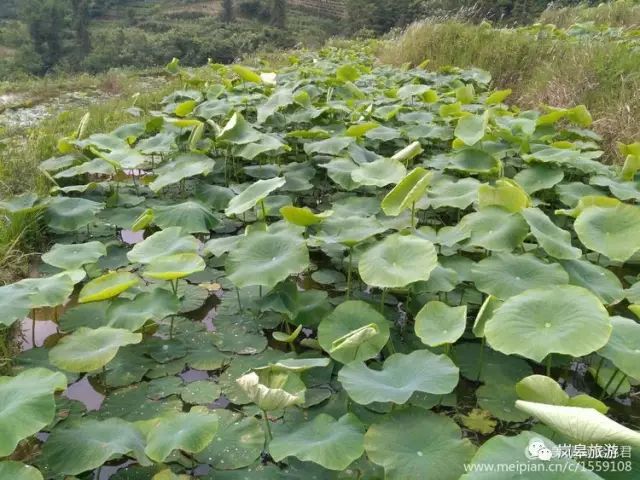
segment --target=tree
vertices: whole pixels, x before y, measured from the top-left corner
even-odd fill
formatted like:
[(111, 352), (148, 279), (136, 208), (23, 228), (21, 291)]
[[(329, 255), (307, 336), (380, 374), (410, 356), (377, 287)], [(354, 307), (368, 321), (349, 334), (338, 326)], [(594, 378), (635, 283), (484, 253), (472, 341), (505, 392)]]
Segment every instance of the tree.
[(89, 29), (90, 15), (89, 0), (71, 0), (72, 8), (72, 26), (75, 36), (78, 55), (79, 59), (83, 58), (91, 51), (91, 45)]
[(287, 7), (286, 4), (286, 0), (272, 0), (271, 17), (271, 23), (278, 28), (282, 29), (286, 28), (286, 11)]
[(233, 0), (223, 0), (222, 7), (222, 15), (221, 17), (223, 22), (228, 23), (232, 22), (234, 19), (234, 9)]
[(62, 57), (64, 53), (64, 40), (67, 30), (66, 15), (67, 11), (65, 3), (58, 0), (24, 0), (20, 6), (20, 17), (27, 27), (33, 44), (34, 50), (39, 57), (42, 68), (45, 72), (51, 69)]

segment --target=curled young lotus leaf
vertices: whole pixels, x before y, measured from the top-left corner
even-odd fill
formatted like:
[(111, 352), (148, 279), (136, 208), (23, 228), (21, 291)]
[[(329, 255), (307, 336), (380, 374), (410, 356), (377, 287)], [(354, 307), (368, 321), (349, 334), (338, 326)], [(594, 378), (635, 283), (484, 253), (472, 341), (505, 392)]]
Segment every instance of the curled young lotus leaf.
[(552, 289), (542, 288), (530, 289), (510, 298), (496, 310), (492, 318), (487, 321), (484, 332), (490, 346), (494, 349), (506, 354), (517, 354), (539, 362), (552, 353), (566, 354), (576, 357), (587, 355), (603, 347), (608, 341), (612, 328), (608, 313), (597, 297), (584, 288), (567, 285), (559, 285)]
[(83, 265), (94, 263), (107, 254), (106, 246), (102, 243), (97, 241), (93, 241), (82, 244), (56, 244), (47, 252), (41, 257), (44, 262), (50, 265), (66, 270), (80, 269)]
[(415, 407), (402, 410), (393, 411), (371, 426), (365, 435), (365, 450), (368, 457), (373, 463), (384, 467), (385, 478), (408, 480), (458, 480), (465, 471), (465, 466), (474, 454), (475, 448), (468, 439), (463, 439), (459, 428), (454, 421), (446, 417)]
[(52, 365), (70, 372), (91, 372), (108, 364), (116, 355), (120, 347), (141, 342), (143, 334), (133, 333), (127, 330), (109, 327), (103, 327), (92, 329), (81, 327), (71, 334), (61, 339), (56, 346), (49, 351), (49, 359)]
[(257, 231), (253, 232), (239, 241), (235, 249), (230, 252), (226, 265), (229, 280), (233, 282), (239, 288), (255, 285), (261, 285), (271, 288), (291, 275), (299, 273), (309, 266), (309, 254), (303, 238), (295, 233), (285, 230), (275, 233)]
[(459, 370), (447, 356), (434, 354), (427, 350), (416, 350), (407, 355), (398, 353), (389, 356), (385, 361), (381, 370), (373, 370), (367, 367), (364, 363), (355, 361), (347, 365), (340, 370), (338, 378), (352, 400), (357, 403), (365, 405), (375, 402), (393, 402), (397, 404), (405, 404), (414, 392), (421, 392), (433, 394), (443, 394), (450, 393), (458, 383), (459, 375)]
[(146, 264), (152, 263), (155, 259), (164, 256), (181, 253), (196, 253), (199, 248), (199, 243), (197, 239), (190, 235), (185, 235), (180, 227), (170, 227), (155, 233), (136, 245), (127, 253), (127, 257), (130, 262)]
[(0, 376), (0, 428), (3, 432), (0, 438), (0, 456), (5, 457), (10, 455), (21, 440), (35, 433), (53, 421), (56, 409), (54, 392), (67, 389), (67, 378), (61, 373), (42, 368), (32, 368), (24, 371), (13, 377)]
[(357, 300), (350, 300), (342, 303), (330, 314), (322, 320), (318, 328), (318, 340), (323, 349), (330, 354), (332, 358), (345, 364), (357, 360), (362, 361), (372, 358), (377, 355), (388, 340), (390, 335), (388, 322), (377, 310), (365, 302)]
[(632, 430), (612, 420), (593, 408), (551, 405), (520, 400), (515, 403), (517, 408), (535, 417), (554, 430), (578, 443), (587, 444), (600, 444), (609, 443), (629, 445), (640, 448), (640, 432)]
[(387, 237), (373, 246), (362, 255), (358, 266), (361, 278), (368, 285), (381, 288), (394, 288), (403, 287), (411, 283), (428, 280), (432, 271), (437, 267), (437, 253), (432, 242), (416, 235), (407, 235), (395, 234)]
[(305, 400), (305, 395), (306, 387), (302, 381), (296, 373), (285, 370), (275, 367), (269, 367), (248, 373), (237, 379), (236, 382), (249, 399), (261, 409), (265, 411), (271, 411), (303, 404)]
[(180, 450), (189, 453), (196, 453), (205, 449), (211, 442), (215, 436), (218, 426), (218, 417), (214, 414), (192, 409), (189, 413), (179, 412), (163, 416), (149, 421), (144, 427), (147, 431), (145, 452), (147, 456), (156, 462), (163, 462), (175, 450)]
[(99, 467), (109, 460), (126, 456), (132, 456), (140, 465), (147, 466), (152, 464), (144, 453), (145, 443), (143, 435), (133, 424), (118, 418), (110, 418), (103, 421), (87, 418), (83, 418), (64, 423), (61, 427), (54, 429), (44, 446), (41, 459), (43, 464), (53, 471), (68, 475), (76, 475)]
[(421, 167), (417, 167), (401, 180), (384, 198), (381, 203), (382, 208), (385, 214), (389, 216), (397, 216), (403, 211), (409, 208), (423, 196), (431, 180), (433, 174)]
[(180, 253), (156, 258), (150, 263), (144, 271), (143, 276), (151, 278), (165, 280), (175, 280), (186, 277), (194, 273), (203, 271), (206, 267), (204, 260), (198, 254), (192, 253)]
[(262, 201), (271, 193), (281, 187), (286, 183), (286, 178), (276, 177), (268, 180), (259, 180), (248, 187), (235, 197), (231, 199), (225, 211), (225, 215), (238, 215), (243, 213), (252, 208)]
[(615, 261), (625, 262), (640, 249), (640, 244), (636, 241), (640, 236), (640, 207), (626, 204), (620, 204), (614, 207), (605, 207), (591, 206), (584, 209), (578, 216), (574, 224), (575, 230), (581, 242), (588, 248), (602, 254)]
[(640, 378), (640, 324), (633, 320), (623, 317), (615, 316), (611, 318), (612, 332), (608, 342), (603, 348), (598, 351), (598, 354), (609, 360), (619, 369), (625, 374), (632, 378)]
[(279, 462), (290, 456), (295, 457), (302, 461), (310, 461), (318, 464), (330, 470), (343, 471), (354, 461), (361, 457), (364, 452), (364, 426), (355, 415), (348, 413), (337, 420), (325, 413), (321, 413), (312, 420), (304, 423), (298, 428), (289, 433), (277, 436), (269, 443), (269, 452), (275, 461)]
[[(514, 458), (524, 456), (523, 452), (528, 452), (533, 442), (540, 442), (548, 449), (552, 451), (556, 446), (552, 441), (536, 432), (530, 431), (524, 431), (515, 436), (509, 436), (497, 435), (483, 444), (474, 456), (469, 466), (468, 472), (461, 476), (459, 480), (510, 480), (514, 477), (512, 472), (489, 472), (482, 470), (481, 465), (509, 464)], [(539, 480), (560, 480), (563, 474), (558, 472), (573, 472), (571, 476), (572, 480), (598, 480), (602, 478), (591, 471), (582, 468), (575, 460), (565, 457), (560, 458), (554, 457), (549, 460), (535, 459), (528, 460), (527, 464), (531, 466), (532, 471), (536, 472), (535, 477)]]
[(86, 303), (105, 300), (115, 297), (127, 290), (133, 286), (139, 283), (139, 278), (130, 272), (110, 272), (95, 279), (86, 284), (79, 293), (78, 303)]
[(0, 464), (0, 478), (4, 478), (14, 480), (43, 480), (42, 474), (35, 467), (14, 461), (2, 461)]
[(416, 334), (424, 344), (433, 347), (445, 344), (451, 344), (456, 342), (463, 334), (466, 327), (467, 311), (467, 306), (452, 307), (440, 301), (430, 301), (422, 307), (415, 317), (415, 330)]
[(421, 145), (418, 141), (414, 141), (406, 147), (394, 154), (390, 159), (399, 162), (408, 162), (414, 158), (419, 155), (424, 151)]
[(306, 227), (320, 223), (325, 219), (331, 216), (333, 213), (331, 210), (315, 214), (307, 207), (302, 207), (286, 206), (281, 208), (280, 207), (280, 212), (287, 221), (295, 225)]
[(487, 258), (474, 265), (472, 269), (472, 278), (478, 290), (503, 300), (529, 289), (555, 285), (563, 285), (569, 283), (569, 276), (562, 266), (556, 263), (546, 263), (531, 254), (516, 255), (508, 253), (500, 253)]

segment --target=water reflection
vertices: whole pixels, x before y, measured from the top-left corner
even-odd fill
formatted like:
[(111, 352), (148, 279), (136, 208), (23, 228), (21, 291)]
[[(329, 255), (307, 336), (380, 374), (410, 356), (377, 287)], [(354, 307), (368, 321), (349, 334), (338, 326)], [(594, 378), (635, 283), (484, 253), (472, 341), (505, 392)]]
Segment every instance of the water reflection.
[(64, 394), (67, 398), (79, 401), (83, 403), (88, 411), (99, 410), (104, 400), (105, 396), (95, 390), (89, 381), (88, 376), (86, 376), (77, 382), (69, 386)]

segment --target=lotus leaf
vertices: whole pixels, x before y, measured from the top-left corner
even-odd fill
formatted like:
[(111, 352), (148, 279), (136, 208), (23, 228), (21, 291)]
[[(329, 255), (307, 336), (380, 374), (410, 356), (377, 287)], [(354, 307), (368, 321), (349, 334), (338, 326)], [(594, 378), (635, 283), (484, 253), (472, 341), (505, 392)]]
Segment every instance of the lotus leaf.
[(528, 234), (528, 228), (527, 224), (519, 213), (511, 213), (500, 207), (493, 206), (485, 208), (481, 211), (470, 214), (466, 216), (462, 219), (460, 224), (471, 231), (471, 236), (469, 242), (473, 245), (481, 247), (489, 250), (501, 252), (506, 251), (512, 251), (521, 244)]
[(367, 367), (364, 363), (355, 361), (347, 365), (340, 370), (338, 378), (349, 395), (355, 402), (366, 405), (375, 402), (393, 402), (397, 404), (405, 404), (414, 392), (423, 392), (433, 394), (445, 394), (453, 391), (458, 382), (458, 369), (449, 358), (443, 355), (436, 355), (427, 350), (416, 350), (407, 355), (398, 353), (389, 356), (384, 363), (382, 370), (373, 370)]
[(568, 272), (571, 284), (583, 287), (591, 291), (604, 303), (608, 305), (615, 304), (621, 301), (624, 297), (624, 291), (621, 283), (617, 276), (609, 270), (585, 260), (579, 259), (577, 260), (569, 260), (560, 262), (564, 269)]
[(372, 358), (378, 354), (390, 337), (388, 321), (370, 305), (362, 301), (353, 300), (341, 303), (334, 311), (323, 319), (318, 328), (318, 340), (323, 349), (330, 354), (332, 358), (345, 364), (356, 360), (361, 361)]
[(331, 470), (343, 471), (364, 453), (364, 434), (365, 428), (355, 415), (348, 413), (337, 420), (327, 414), (322, 413), (292, 432), (287, 434), (276, 436), (269, 446), (269, 452), (276, 461), (280, 461), (289, 456), (293, 456), (303, 461), (311, 461)]
[(164, 280), (175, 280), (186, 277), (194, 273), (203, 271), (206, 267), (204, 260), (197, 254), (193, 253), (180, 253), (156, 258), (148, 265), (143, 274), (146, 277)]
[(211, 442), (215, 436), (218, 425), (218, 417), (214, 414), (193, 410), (187, 413), (182, 412), (164, 416), (150, 421), (145, 427), (147, 431), (147, 443), (145, 451), (149, 458), (157, 462), (163, 462), (170, 455), (173, 450), (180, 450), (190, 453), (196, 453), (205, 449)]
[(391, 216), (397, 216), (405, 209), (409, 208), (423, 196), (432, 178), (432, 173), (418, 166), (402, 179), (383, 199), (381, 205), (385, 214)]
[(485, 324), (485, 333), (488, 343), (495, 349), (506, 354), (517, 354), (541, 362), (548, 354), (559, 353), (579, 357), (596, 351), (607, 343), (612, 329), (608, 313), (597, 297), (584, 288), (567, 285), (560, 285), (551, 289), (541, 288), (531, 289), (509, 298)]
[(0, 477), (15, 480), (43, 480), (42, 474), (37, 469), (32, 466), (23, 464), (15, 461), (4, 461), (0, 463)]
[(370, 460), (376, 464), (383, 466), (385, 471), (385, 478), (403, 480), (457, 480), (465, 471), (464, 466), (473, 456), (475, 449), (468, 439), (462, 439), (459, 427), (450, 419), (416, 407), (394, 411), (372, 425), (365, 435), (365, 450)]
[(110, 272), (95, 279), (86, 284), (80, 292), (78, 301), (81, 303), (86, 303), (105, 300), (115, 297), (119, 295), (133, 286), (139, 283), (139, 278), (128, 272)]
[(306, 387), (297, 374), (283, 369), (268, 367), (252, 372), (246, 374), (236, 380), (238, 385), (251, 401), (264, 411), (270, 411), (303, 404), (305, 400), (305, 393)]
[(490, 206), (499, 206), (511, 212), (520, 212), (530, 206), (531, 200), (526, 192), (515, 181), (508, 179), (500, 179), (495, 182), (495, 185), (483, 184), (479, 186), (478, 193), (478, 198), (479, 208), (483, 209)]
[(50, 350), (49, 359), (54, 366), (72, 372), (91, 372), (104, 366), (116, 356), (119, 348), (127, 345), (139, 343), (142, 339), (142, 335), (138, 333), (132, 333), (127, 330), (108, 327), (101, 327), (94, 330), (83, 327), (78, 329), (72, 334), (60, 340), (56, 346)]
[(190, 201), (168, 206), (153, 208), (153, 222), (162, 229), (166, 229), (170, 227), (181, 227), (183, 232), (188, 233), (206, 233), (215, 228), (220, 222), (211, 212), (208, 208), (199, 202)]
[(579, 259), (582, 255), (582, 251), (578, 248), (572, 246), (571, 241), (571, 234), (555, 225), (540, 209), (534, 208), (527, 208), (521, 212), (527, 223), (533, 235), (542, 249), (551, 256), (559, 259), (570, 260)]
[(425, 345), (434, 347), (445, 344), (451, 344), (457, 341), (463, 334), (466, 327), (467, 309), (466, 305), (457, 307), (451, 307), (444, 303), (439, 301), (430, 301), (422, 307), (415, 317), (415, 330), (416, 334)]
[(351, 172), (351, 176), (354, 182), (363, 185), (382, 187), (391, 184), (395, 184), (401, 181), (406, 176), (406, 169), (404, 165), (397, 160), (393, 159), (388, 159), (382, 158), (366, 164), (362, 165)]
[(248, 187), (237, 196), (231, 199), (225, 211), (225, 215), (238, 215), (243, 213), (252, 208), (265, 199), (270, 193), (283, 186), (287, 181), (283, 178), (277, 177), (267, 180), (259, 180)]
[(81, 198), (63, 197), (56, 197), (50, 201), (45, 212), (45, 220), (50, 228), (63, 232), (72, 232), (86, 226), (95, 219), (95, 215), (104, 208), (104, 204)]
[(156, 259), (163, 256), (181, 253), (196, 253), (199, 248), (199, 244), (196, 238), (189, 235), (185, 235), (180, 227), (171, 227), (155, 233), (133, 247), (127, 254), (128, 261), (138, 263), (147, 264), (151, 263)]
[(640, 344), (640, 325), (635, 321), (623, 317), (615, 316), (611, 318), (612, 332), (608, 342), (602, 349), (598, 351), (599, 355), (609, 360), (625, 374), (633, 378), (640, 378), (640, 350), (638, 347)]
[(333, 212), (329, 211), (323, 212), (316, 214), (311, 211), (307, 206), (302, 208), (291, 206), (285, 206), (280, 209), (280, 212), (287, 221), (295, 225), (306, 227), (320, 223), (325, 219), (331, 216)]
[(365, 252), (361, 257), (358, 267), (363, 281), (369, 285), (381, 288), (392, 288), (403, 287), (414, 282), (428, 280), (431, 273), (437, 265), (437, 254), (434, 246), (430, 241), (414, 235), (407, 235), (395, 234), (387, 237)]
[(186, 178), (201, 175), (205, 175), (211, 172), (215, 165), (214, 160), (204, 155), (192, 153), (180, 155), (170, 162), (163, 165), (155, 170), (157, 177), (149, 186), (155, 193), (170, 185), (175, 184)]
[(82, 244), (55, 244), (49, 251), (42, 255), (42, 260), (48, 264), (66, 270), (71, 270), (78, 269), (87, 264), (96, 263), (99, 259), (107, 254), (106, 246), (100, 242), (94, 241)]
[(177, 298), (169, 292), (163, 289), (158, 288), (148, 292), (139, 293), (135, 298), (131, 299), (118, 298), (113, 300), (106, 311), (106, 325), (115, 328), (120, 328), (135, 331), (139, 329), (148, 321), (153, 320), (158, 322), (168, 316), (177, 314), (179, 309), (179, 303)]
[(0, 439), (0, 456), (5, 457), (12, 453), (20, 441), (29, 436), (34, 434), (53, 421), (56, 409), (54, 398), (54, 392), (67, 389), (67, 380), (63, 374), (42, 368), (30, 368), (13, 377), (0, 377), (0, 427), (3, 433)]

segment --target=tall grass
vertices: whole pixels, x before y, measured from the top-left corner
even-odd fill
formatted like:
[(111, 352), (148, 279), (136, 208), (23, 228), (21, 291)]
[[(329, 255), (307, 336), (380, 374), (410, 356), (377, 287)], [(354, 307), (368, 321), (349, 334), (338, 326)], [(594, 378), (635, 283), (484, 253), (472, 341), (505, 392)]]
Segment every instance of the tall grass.
[(562, 28), (566, 28), (575, 23), (586, 22), (592, 21), (598, 24), (608, 25), (614, 27), (630, 27), (640, 25), (640, 5), (637, 1), (631, 0), (618, 0), (610, 2), (603, 2), (596, 6), (587, 8), (583, 7), (549, 8), (542, 13), (539, 20), (542, 23), (550, 23)]
[(442, 22), (424, 21), (413, 24), (397, 37), (382, 43), (379, 52), (380, 60), (387, 63), (416, 65), (427, 59), (431, 60), (428, 67), (436, 69), (447, 65), (483, 68), (492, 74), (496, 88), (511, 88), (515, 91), (510, 100), (521, 107), (536, 108), (546, 104), (563, 108), (585, 103), (595, 119), (594, 129), (603, 136), (608, 161), (616, 161), (615, 141), (629, 142), (640, 137), (640, 52), (634, 52), (623, 45), (601, 41), (588, 41), (572, 42), (550, 38), (537, 38), (513, 29), (495, 29), (485, 24), (475, 25), (451, 20)]

